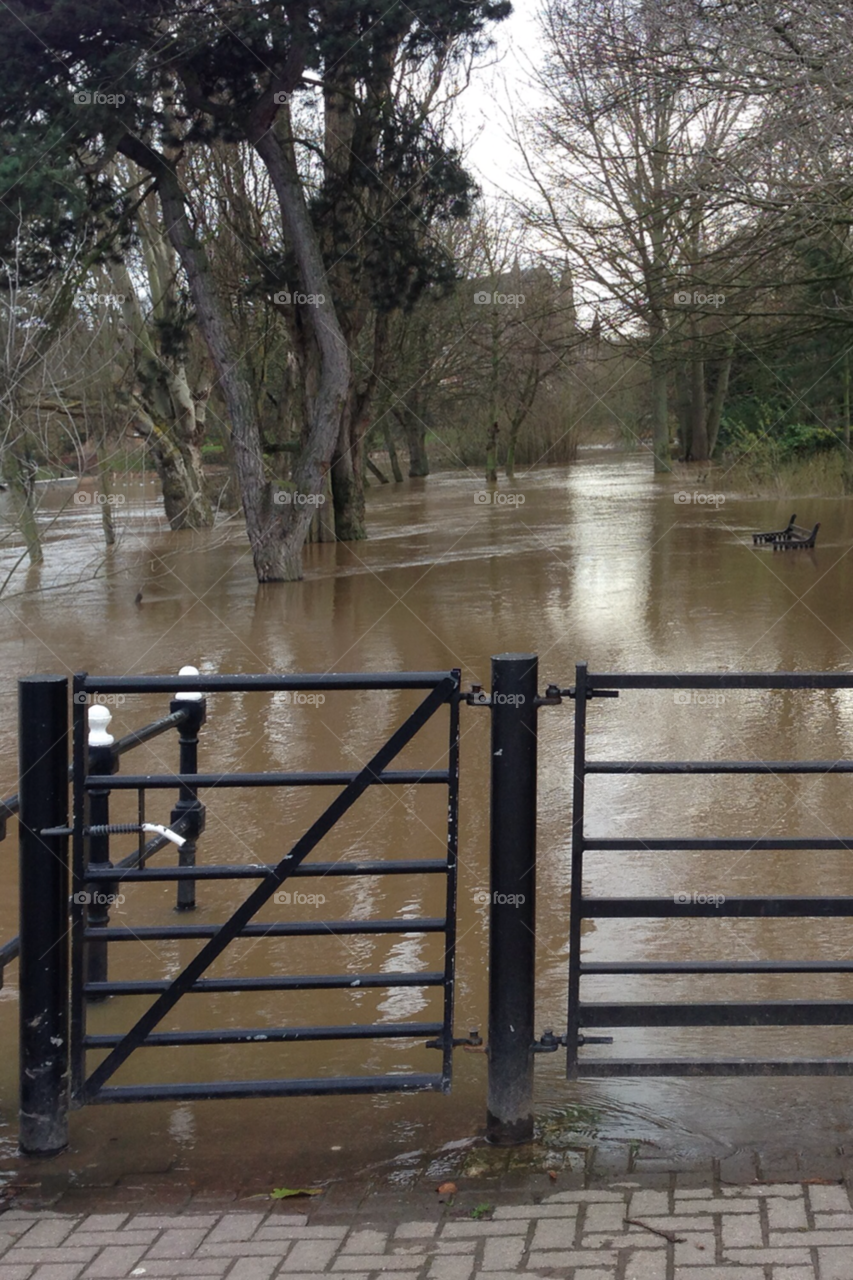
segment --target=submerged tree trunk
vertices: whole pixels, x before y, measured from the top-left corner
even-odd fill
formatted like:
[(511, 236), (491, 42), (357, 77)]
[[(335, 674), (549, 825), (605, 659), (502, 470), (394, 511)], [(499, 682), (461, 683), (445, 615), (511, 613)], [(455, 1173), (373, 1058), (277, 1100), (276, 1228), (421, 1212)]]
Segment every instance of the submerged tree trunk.
[(651, 407), (654, 471), (659, 474), (672, 471), (668, 414), (668, 405), (667, 370), (664, 361), (657, 356), (653, 349), (650, 362), (651, 368)]
[(404, 479), (400, 468), (398, 456), (391, 426), (386, 417), (383, 427), (383, 431), (384, 439), (395, 483), (401, 483)]
[(730, 347), (728, 353), (720, 365), (708, 416), (707, 436), (708, 440), (708, 457), (712, 457), (716, 447), (721, 419), (729, 382), (732, 363), (732, 352)]
[(399, 419), (404, 431), (409, 457), (409, 463), (408, 474), (409, 478), (418, 478), (428, 476), (430, 472), (429, 460), (426, 445), (426, 425), (420, 416), (406, 408)]
[(497, 438), (499, 431), (498, 423), (495, 421), (489, 429), (487, 439), (487, 443), (485, 475), (487, 483), (496, 483), (498, 478), (497, 471)]
[(3, 470), (11, 492), (17, 501), (20, 525), (30, 562), (34, 566), (41, 565), (44, 559), (41, 538), (35, 513), (34, 496), (34, 482), (36, 467), (28, 453), (24, 442), (19, 439), (10, 442), (5, 452)]

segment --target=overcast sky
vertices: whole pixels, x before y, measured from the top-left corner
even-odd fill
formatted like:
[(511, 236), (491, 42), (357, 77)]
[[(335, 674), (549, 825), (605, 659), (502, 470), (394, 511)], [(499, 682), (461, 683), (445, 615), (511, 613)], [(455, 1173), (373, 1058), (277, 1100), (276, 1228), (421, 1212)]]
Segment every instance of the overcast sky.
[(493, 27), (497, 48), (494, 55), (495, 65), (477, 71), (460, 101), (458, 126), (462, 143), (472, 144), (467, 163), (475, 174), (486, 195), (496, 195), (508, 189), (520, 192), (519, 178), (513, 179), (513, 173), (519, 171), (519, 162), (508, 136), (508, 126), (505, 118), (511, 105), (518, 112), (523, 112), (530, 99), (528, 64), (536, 61), (537, 46), (541, 43), (535, 16), (539, 0), (514, 0), (514, 12), (509, 18)]

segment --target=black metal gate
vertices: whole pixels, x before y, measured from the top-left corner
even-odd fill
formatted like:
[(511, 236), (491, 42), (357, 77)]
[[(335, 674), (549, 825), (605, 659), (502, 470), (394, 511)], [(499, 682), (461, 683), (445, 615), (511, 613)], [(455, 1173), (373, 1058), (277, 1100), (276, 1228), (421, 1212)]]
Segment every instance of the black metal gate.
[[(434, 1090), (449, 1092), (452, 1067), (456, 913), (460, 674), (459, 670), (385, 675), (108, 677), (75, 676), (73, 703), (72, 933), (71, 962), (71, 1105), (149, 1100)], [(205, 713), (201, 695), (212, 692), (289, 692), (294, 696), (320, 691), (419, 690), (428, 694), (357, 773), (197, 773), (194, 751)], [(441, 1053), (441, 1070), (434, 1073), (117, 1085), (107, 1083), (138, 1047), (370, 1039), (421, 1037)], [(197, 1031), (156, 1031), (181, 998), (200, 992), (287, 991), (402, 986), (443, 988), (443, 1018), (434, 1022), (388, 1022), (340, 1026), (266, 1026)], [(209, 966), (238, 937), (432, 933), (444, 935), (444, 966), (433, 971), (205, 978)], [(194, 844), (204, 825), (204, 810), (197, 793), (210, 787), (332, 787), (338, 792), (326, 809), (279, 859), (265, 864), (196, 865)], [(390, 858), (371, 861), (308, 862), (309, 855), (369, 787), (437, 785), (448, 789), (446, 857), (437, 859)], [(446, 888), (444, 916), (433, 918), (361, 919), (251, 924), (257, 912), (289, 878), (400, 875), (443, 876)], [(168, 722), (182, 733), (180, 773), (116, 776), (118, 745), (88, 745), (86, 711), (93, 698), (156, 692), (176, 692)], [(259, 882), (229, 918), (220, 924), (173, 924), (142, 927), (113, 926), (103, 908), (119, 886), (153, 880), (177, 882), (178, 908), (194, 905), (194, 884), (215, 879), (250, 880)], [(174, 979), (108, 980), (107, 949), (128, 940), (158, 941), (202, 938), (204, 945)], [(169, 837), (142, 844), (146, 793), (178, 791), (169, 834), (190, 836), (177, 865), (146, 865), (154, 845), (161, 849)], [(391, 763), (441, 708), (449, 708), (446, 760), (443, 768), (390, 770)], [(152, 1003), (125, 1033), (93, 1035), (87, 1029), (87, 1005), (105, 997), (152, 996)], [(137, 792), (139, 823), (110, 824), (109, 795), (120, 790)], [(115, 867), (109, 860), (110, 836), (140, 831), (139, 851)], [(166, 721), (133, 735), (134, 745), (161, 730)], [(107, 1052), (91, 1071), (86, 1055)]]
[(704, 917), (853, 917), (853, 895), (726, 897), (724, 901), (650, 897), (594, 897), (585, 895), (583, 884), (585, 857), (600, 852), (658, 851), (853, 850), (853, 838), (714, 838), (644, 838), (605, 839), (584, 831), (585, 782), (590, 775), (644, 775), (737, 774), (764, 775), (853, 773), (853, 760), (740, 761), (594, 760), (587, 759), (587, 716), (589, 700), (637, 690), (696, 690), (853, 689), (852, 673), (689, 674), (591, 674), (583, 662), (576, 667), (575, 704), (567, 1066), (567, 1078), (648, 1075), (853, 1075), (853, 1058), (596, 1058), (579, 1056), (579, 1049), (589, 1043), (611, 1043), (613, 1038), (595, 1033), (620, 1028), (853, 1026), (853, 1001), (799, 1000), (749, 1002), (697, 1001), (596, 1002), (585, 997), (583, 979), (596, 976), (738, 974), (853, 974), (853, 960), (637, 961), (593, 962), (582, 958), (581, 929), (583, 920)]

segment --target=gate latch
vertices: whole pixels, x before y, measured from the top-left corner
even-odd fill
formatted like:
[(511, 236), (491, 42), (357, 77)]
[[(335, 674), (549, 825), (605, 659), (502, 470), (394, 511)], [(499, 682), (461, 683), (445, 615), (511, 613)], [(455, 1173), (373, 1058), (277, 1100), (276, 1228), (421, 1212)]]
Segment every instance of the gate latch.
[[(564, 698), (574, 700), (576, 696), (576, 690), (574, 686), (562, 690), (558, 685), (552, 684), (547, 686), (544, 696), (537, 699), (537, 705), (559, 705)], [(586, 695), (587, 701), (596, 698), (619, 698), (619, 690), (586, 688)]]
[[(534, 1041), (530, 1048), (532, 1052), (539, 1053), (555, 1052), (558, 1048), (567, 1046), (568, 1040), (567, 1035), (558, 1036), (548, 1027), (538, 1041)], [(586, 1036), (579, 1034), (577, 1042), (579, 1047), (587, 1044), (613, 1044), (613, 1036)]]

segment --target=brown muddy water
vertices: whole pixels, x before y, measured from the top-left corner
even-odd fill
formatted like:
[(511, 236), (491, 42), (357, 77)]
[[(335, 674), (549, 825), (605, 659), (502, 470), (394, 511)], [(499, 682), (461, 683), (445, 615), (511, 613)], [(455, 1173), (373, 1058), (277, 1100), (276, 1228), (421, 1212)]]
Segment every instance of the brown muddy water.
[[(436, 670), (460, 666), (464, 683), (489, 681), (489, 655), (512, 650), (539, 653), (541, 683), (571, 684), (577, 659), (599, 670), (848, 670), (853, 664), (853, 503), (840, 499), (746, 500), (727, 493), (716, 506), (693, 501), (693, 481), (652, 478), (647, 459), (599, 450), (569, 468), (539, 470), (497, 490), (523, 494), (524, 505), (478, 503), (479, 479), (452, 473), (369, 492), (369, 543), (308, 548), (305, 581), (257, 588), (242, 531), (235, 521), (203, 536), (168, 532), (149, 479), (125, 487), (118, 546), (104, 559), (96, 505), (68, 505), (52, 527), (42, 579), (19, 572), (3, 598), (0, 640), (0, 795), (16, 790), (16, 678), (32, 672), (170, 673), (189, 662), (210, 673)], [(482, 1053), (458, 1051), (452, 1095), (344, 1097), (94, 1107), (72, 1114), (72, 1148), (52, 1164), (82, 1182), (165, 1171), (201, 1187), (264, 1187), (379, 1168), (402, 1178), (412, 1153), (476, 1135), (484, 1122), (486, 1060)], [(562, 1054), (537, 1060), (537, 1110), (548, 1119), (577, 1104), (596, 1112), (601, 1136), (670, 1151), (724, 1155), (740, 1147), (787, 1144), (831, 1149), (850, 1129), (851, 1081), (645, 1080), (566, 1084)], [(744, 692), (681, 703), (669, 692), (634, 692), (591, 706), (589, 755), (602, 758), (832, 758), (853, 756), (853, 692)], [(848, 776), (598, 778), (590, 783), (586, 831), (602, 835), (847, 835), (853, 834), (853, 794)], [(200, 760), (204, 770), (352, 770), (368, 757), (415, 702), (412, 694), (335, 693), (322, 706), (288, 706), (279, 695), (211, 695)], [(853, 892), (853, 873), (843, 853), (635, 854), (589, 857), (589, 889), (602, 894)], [(726, 920), (601, 922), (585, 935), (589, 958), (817, 958), (853, 956), (849, 921)], [(571, 704), (540, 711), (538, 1029), (565, 1027), (570, 814)], [(138, 1050), (114, 1082), (435, 1071), (438, 1056), (411, 1041)], [(462, 708), (459, 944), (456, 1033), (486, 1026), (486, 920), (488, 712)], [(440, 1019), (440, 991), (424, 988), (184, 997), (170, 1025), (181, 1028)], [(233, 943), (212, 974), (370, 972), (439, 967), (438, 937), (400, 935)], [(212, 791), (198, 859), (211, 862), (273, 861), (319, 812), (328, 791)], [(443, 856), (443, 788), (388, 796), (376, 788), (327, 837), (316, 857)], [(844, 1056), (853, 1052), (853, 1030), (676, 1030), (615, 1032), (615, 1055)], [(600, 998), (853, 998), (853, 978), (819, 976), (595, 979)], [(441, 915), (440, 887), (427, 876), (301, 883), (325, 894), (324, 917)], [(0, 1155), (9, 1170), (16, 1138), (16, 964), (0, 994)], [(202, 942), (114, 946), (112, 976), (162, 978), (176, 973)], [(823, 522), (816, 551), (781, 555), (751, 547), (750, 530), (783, 526), (795, 506), (801, 523)], [(115, 923), (172, 923), (172, 888), (151, 884), (130, 887)], [(16, 933), (16, 826), (0, 850), (0, 942)], [(239, 899), (240, 883), (201, 883), (198, 922), (222, 921)], [(90, 1009), (93, 1033), (125, 1028), (147, 1001), (124, 997)], [(136, 697), (117, 707), (111, 729), (117, 735), (167, 710), (166, 701)], [(445, 723), (430, 726), (407, 755), (407, 766), (441, 767)], [(133, 772), (175, 768), (176, 744), (164, 738), (133, 755)], [(171, 800), (152, 795), (148, 817), (164, 822)], [(69, 495), (56, 488), (43, 501), (54, 514)], [(309, 919), (318, 908), (302, 904), (288, 918)]]

